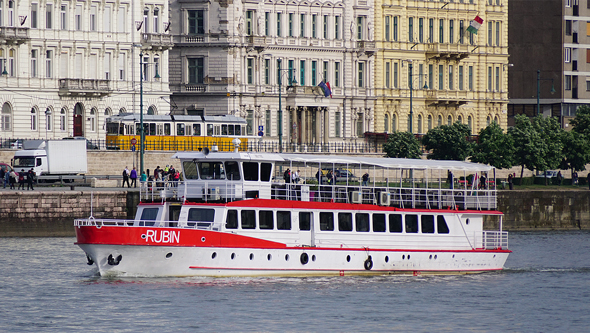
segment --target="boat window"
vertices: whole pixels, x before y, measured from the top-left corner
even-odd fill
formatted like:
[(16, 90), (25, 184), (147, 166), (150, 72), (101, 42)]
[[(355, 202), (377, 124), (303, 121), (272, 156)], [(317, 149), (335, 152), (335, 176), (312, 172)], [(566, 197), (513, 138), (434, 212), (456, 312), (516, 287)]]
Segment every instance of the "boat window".
[(309, 212), (299, 212), (299, 230), (303, 231), (307, 231), (311, 230), (311, 213)]
[(356, 213), (355, 215), (356, 229), (357, 232), (369, 232), (369, 214), (365, 213)]
[(189, 210), (188, 217), (188, 221), (192, 221), (213, 222), (214, 220), (215, 210), (213, 209), (195, 208), (190, 208)]
[(385, 214), (373, 214), (373, 232), (385, 232), (386, 230), (386, 225)]
[(417, 233), (418, 231), (418, 216), (416, 215), (409, 215), (409, 214), (405, 216), (405, 221), (406, 233)]
[(261, 181), (269, 181), (271, 180), (271, 176), (272, 164), (270, 163), (261, 163)]
[(201, 179), (225, 179), (225, 174), (224, 167), (222, 162), (198, 162)]
[(237, 210), (228, 210), (226, 220), (226, 229), (237, 229), (238, 227), (238, 221), (237, 214)]
[(225, 161), (225, 166), (227, 177), (227, 179), (232, 180), (240, 180), (239, 166), (238, 162), (232, 161), (227, 161), (226, 163)]
[(352, 231), (352, 213), (338, 213), (338, 221), (339, 231)]
[(421, 228), (422, 233), (434, 233), (434, 216), (432, 215), (422, 215), (421, 218)]
[(289, 211), (277, 211), (277, 229), (280, 230), (291, 230), (291, 212)]
[(201, 136), (201, 124), (193, 124), (193, 135), (197, 136)]
[(256, 221), (255, 212), (254, 210), (242, 210), (241, 213), (241, 228), (244, 229), (255, 229), (256, 225)]
[(334, 229), (334, 222), (333, 213), (331, 212), (320, 212), (320, 230), (323, 231), (333, 231)]
[(258, 163), (256, 162), (244, 162), (243, 164), (244, 180), (249, 181), (258, 181)]
[(440, 215), (438, 216), (437, 217), (437, 229), (439, 234), (447, 234), (449, 233), (449, 229), (445, 219), (444, 216)]
[(390, 214), (389, 217), (389, 229), (391, 233), (400, 233), (403, 231), (402, 228), (402, 215), (400, 214)]
[(190, 161), (184, 161), (183, 164), (184, 173), (183, 175), (184, 179), (198, 179), (198, 175), (196, 165), (194, 162)]
[(273, 212), (274, 211), (261, 211), (263, 210), (259, 211), (259, 228), (262, 229), (270, 229), (270, 230), (274, 229)]
[[(142, 212), (142, 214), (140, 220), (144, 221), (155, 221), (157, 217), (159, 210), (159, 208), (144, 208)], [(153, 226), (154, 224), (155, 223), (151, 222), (151, 224), (146, 223), (145, 225), (148, 226)]]

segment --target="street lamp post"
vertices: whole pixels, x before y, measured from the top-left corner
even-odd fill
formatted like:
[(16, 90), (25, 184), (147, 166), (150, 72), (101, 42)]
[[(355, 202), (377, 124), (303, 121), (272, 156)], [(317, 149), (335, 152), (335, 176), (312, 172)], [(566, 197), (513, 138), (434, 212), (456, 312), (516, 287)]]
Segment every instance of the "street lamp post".
[(282, 59), (279, 58), (277, 61), (278, 65), (278, 70), (279, 76), (278, 74), (279, 100), (278, 121), (278, 125), (279, 147), (279, 152), (282, 153), (282, 127), (283, 123), (282, 118), (282, 109), (281, 105), (282, 101), (281, 94), (281, 83), (282, 79), (281, 72), (281, 67)]
[(144, 77), (143, 70), (143, 52), (140, 52), (139, 57), (140, 55), (140, 171), (140, 175), (144, 174), (143, 173), (144, 167), (144, 143), (145, 137), (143, 119), (143, 75)]
[(554, 83), (554, 79), (550, 78), (541, 78), (541, 70), (537, 70), (537, 95), (536, 93), (537, 101), (537, 115), (541, 114), (540, 113), (540, 86), (541, 80), (550, 80), (552, 83), (551, 90), (551, 94), (554, 94), (555, 92)]

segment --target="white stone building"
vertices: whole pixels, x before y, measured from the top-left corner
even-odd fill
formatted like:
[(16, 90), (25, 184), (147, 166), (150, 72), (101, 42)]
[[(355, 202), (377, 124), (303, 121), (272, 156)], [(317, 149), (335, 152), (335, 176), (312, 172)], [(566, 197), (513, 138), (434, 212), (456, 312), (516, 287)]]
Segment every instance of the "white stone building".
[[(359, 141), (365, 132), (373, 131), (374, 96), (373, 75), (375, 46), (374, 39), (373, 1), (360, 0), (333, 1), (329, 0), (308, 1), (260, 0), (200, 0), (192, 1), (172, 0), (170, 4), (171, 28), (175, 45), (170, 57), (170, 88), (172, 92), (173, 113), (198, 114), (234, 114), (248, 119), (249, 134), (258, 135), (261, 128), (265, 139), (277, 142), (280, 129), (283, 143), (312, 144)], [(326, 97), (318, 86), (322, 81), (328, 82), (332, 89), (332, 98)], [(282, 126), (279, 126), (279, 78), (281, 82)], [(281, 72), (277, 69), (281, 59)]]
[(168, 67), (168, 50), (173, 45), (168, 29), (168, 0), (141, 1), (123, 0), (76, 1), (72, 0), (0, 0), (0, 72), (4, 72), (0, 78), (1, 138), (58, 138), (70, 136), (82, 136), (96, 140), (105, 138), (105, 117), (116, 112), (140, 112), (140, 52), (145, 72), (143, 86), (143, 112), (166, 114), (170, 112), (169, 102)]

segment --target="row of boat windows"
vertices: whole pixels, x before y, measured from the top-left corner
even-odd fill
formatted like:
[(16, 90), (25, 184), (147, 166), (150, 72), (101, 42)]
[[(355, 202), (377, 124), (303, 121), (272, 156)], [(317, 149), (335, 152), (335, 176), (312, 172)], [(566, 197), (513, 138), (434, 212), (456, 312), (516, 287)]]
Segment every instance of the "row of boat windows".
[[(321, 231), (334, 231), (337, 226), (337, 231), (376, 232), (406, 233), (449, 234), (449, 228), (443, 215), (395, 214), (372, 213), (356, 213), (342, 212), (338, 213), (328, 212), (319, 212), (319, 225)], [(243, 229), (276, 230), (288, 230), (292, 230), (292, 211), (252, 210), (229, 210), (226, 219), (226, 229)], [(298, 212), (299, 230), (304, 231), (311, 230), (312, 212)]]
[(241, 180), (240, 165), (242, 163), (243, 177), (245, 181), (271, 181), (272, 163), (245, 162), (227, 161), (226, 162), (214, 161), (201, 162), (195, 163), (190, 161), (186, 161), (183, 163), (184, 169), (184, 175), (185, 179), (195, 179), (210, 180), (214, 179), (219, 180)]

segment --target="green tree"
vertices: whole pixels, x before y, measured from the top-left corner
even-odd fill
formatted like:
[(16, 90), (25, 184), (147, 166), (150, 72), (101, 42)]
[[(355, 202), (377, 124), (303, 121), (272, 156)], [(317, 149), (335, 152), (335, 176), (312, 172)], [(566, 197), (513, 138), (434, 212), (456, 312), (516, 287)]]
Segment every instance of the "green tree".
[(549, 169), (553, 169), (558, 168), (563, 158), (563, 144), (562, 142), (563, 130), (555, 117), (548, 117), (538, 116), (533, 119), (533, 127), (538, 132), (541, 139), (541, 158), (538, 165), (535, 166), (537, 170), (545, 171)]
[(387, 157), (394, 158), (408, 158), (417, 159), (421, 157), (421, 147), (419, 142), (412, 133), (406, 132), (395, 132), (389, 135), (387, 143), (383, 144), (383, 149), (386, 153)]
[(508, 134), (514, 143), (514, 165), (521, 165), (521, 179), (523, 176), (525, 166), (529, 170), (533, 171), (539, 163), (538, 160), (541, 155), (541, 150), (540, 143), (541, 139), (539, 135), (535, 130), (531, 122), (527, 116), (523, 115), (515, 115), (515, 126), (508, 129)]
[(587, 137), (590, 137), (590, 106), (582, 105), (576, 111), (576, 117), (569, 122), (572, 126), (572, 130), (578, 133), (583, 134)]
[(511, 136), (504, 133), (501, 127), (496, 122), (492, 122), (490, 125), (480, 131), (478, 143), (475, 145), (473, 154), (470, 160), (473, 162), (488, 164), (500, 169), (513, 167), (514, 161), (513, 157), (514, 151), (514, 143)]
[(582, 171), (586, 169), (586, 164), (590, 163), (590, 144), (587, 137), (584, 135), (572, 130), (573, 131), (563, 131), (562, 135), (563, 153), (563, 158), (560, 165), (560, 169), (571, 170), (573, 176), (573, 171)]
[(422, 142), (426, 149), (432, 151), (428, 156), (429, 159), (444, 160), (458, 160), (462, 161), (472, 154), (473, 144), (468, 141), (470, 134), (469, 126), (456, 122), (451, 125), (443, 125), (430, 130), (428, 132), (423, 138)]

